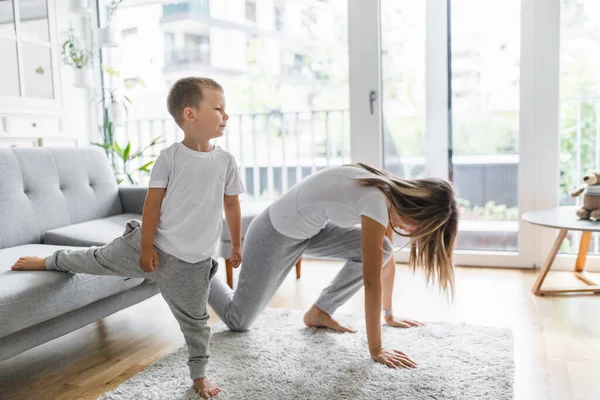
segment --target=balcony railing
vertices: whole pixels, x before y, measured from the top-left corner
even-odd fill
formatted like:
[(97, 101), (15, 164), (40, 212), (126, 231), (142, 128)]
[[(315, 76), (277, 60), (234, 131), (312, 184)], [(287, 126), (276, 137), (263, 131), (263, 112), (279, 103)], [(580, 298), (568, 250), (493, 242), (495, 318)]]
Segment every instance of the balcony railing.
[[(234, 115), (230, 117), (225, 135), (214, 142), (235, 155), (249, 198), (272, 200), (305, 177), (327, 166), (340, 165), (350, 162), (349, 141), (349, 110), (328, 110), (320, 111)], [(164, 140), (164, 146), (183, 139), (182, 130), (170, 119), (130, 121), (126, 124), (125, 135), (132, 143), (132, 148), (140, 148), (152, 141), (154, 137), (161, 136)], [(157, 146), (138, 161), (140, 166), (155, 158), (161, 148)], [(148, 177), (140, 174), (140, 182), (146, 182)]]
[(192, 49), (174, 49), (165, 53), (165, 69), (170, 69), (180, 67), (184, 65), (195, 64), (208, 66), (211, 62), (211, 58), (210, 49), (206, 50)]
[[(234, 115), (230, 118), (225, 136), (215, 141), (234, 155), (238, 163), (245, 186), (247, 200), (273, 200), (303, 178), (327, 166), (340, 165), (350, 162), (350, 130), (348, 110), (326, 110), (320, 111)], [(566, 99), (561, 102), (562, 111), (561, 130), (561, 204), (573, 204), (579, 200), (570, 199), (565, 193), (579, 183), (586, 168), (600, 167), (600, 98), (587, 99)], [(518, 177), (519, 155), (514, 154), (486, 156), (453, 156), (455, 184), (460, 197), (474, 205), (482, 206), (492, 201), (510, 207), (518, 207)], [(518, 234), (518, 214), (509, 221), (461, 221), (461, 230), (473, 233), (459, 238), (459, 248), (471, 249), (479, 246), (489, 250), (516, 250)], [(137, 148), (148, 143), (156, 136), (163, 136), (165, 146), (182, 139), (182, 131), (169, 119), (129, 121), (126, 127), (126, 135), (132, 142), (132, 147)], [(391, 155), (386, 159), (387, 163), (395, 165), (396, 173), (401, 174), (406, 170), (417, 171), (425, 166), (425, 159), (421, 157), (400, 157)], [(157, 156), (159, 148), (155, 148), (138, 161), (140, 166)], [(600, 243), (596, 238), (592, 251), (598, 254)], [(140, 182), (147, 183), (148, 176), (139, 176)], [(572, 246), (578, 241), (574, 236), (571, 240)]]

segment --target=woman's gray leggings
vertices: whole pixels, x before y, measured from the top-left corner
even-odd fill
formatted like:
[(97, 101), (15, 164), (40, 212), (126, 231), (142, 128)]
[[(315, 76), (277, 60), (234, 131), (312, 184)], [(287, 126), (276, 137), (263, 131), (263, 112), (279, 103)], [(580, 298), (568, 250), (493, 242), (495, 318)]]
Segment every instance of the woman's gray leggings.
[[(361, 234), (360, 227), (342, 228), (329, 223), (318, 234), (309, 239), (299, 240), (282, 235), (272, 226), (268, 208), (252, 221), (245, 236), (243, 247), (243, 261), (237, 287), (235, 292), (221, 280), (215, 277), (211, 283), (209, 303), (220, 318), (231, 330), (240, 331), (249, 329), (302, 255), (348, 260), (328, 287), (324, 289), (315, 304), (320, 309), (331, 315), (339, 307), (352, 297), (363, 286), (362, 265)], [(384, 265), (392, 254), (392, 245), (385, 237), (383, 260)]]

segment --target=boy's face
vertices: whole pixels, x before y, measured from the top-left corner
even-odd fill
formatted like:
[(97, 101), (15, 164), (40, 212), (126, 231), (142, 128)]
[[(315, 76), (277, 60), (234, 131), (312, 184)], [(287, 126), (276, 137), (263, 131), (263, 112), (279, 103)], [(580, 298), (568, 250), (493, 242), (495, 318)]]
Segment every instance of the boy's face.
[(201, 104), (197, 107), (187, 107), (184, 111), (184, 117), (189, 129), (186, 129), (186, 134), (192, 134), (196, 140), (208, 140), (223, 136), (226, 124), (229, 117), (225, 112), (225, 96), (221, 91), (215, 90), (206, 90)]

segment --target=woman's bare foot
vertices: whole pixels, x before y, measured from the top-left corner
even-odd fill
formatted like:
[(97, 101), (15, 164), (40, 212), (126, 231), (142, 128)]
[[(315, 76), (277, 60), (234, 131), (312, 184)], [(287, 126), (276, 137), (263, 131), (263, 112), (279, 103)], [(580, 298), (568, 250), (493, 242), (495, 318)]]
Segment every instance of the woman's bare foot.
[(331, 329), (335, 331), (344, 332), (354, 333), (357, 331), (352, 329), (341, 324), (332, 318), (331, 316), (320, 309), (314, 304), (305, 315), (304, 318), (304, 323), (309, 327), (323, 327)]
[(199, 393), (202, 398), (207, 399), (216, 396), (220, 393), (221, 389), (207, 378), (194, 379), (194, 386)]
[(11, 268), (11, 269), (16, 271), (35, 270), (46, 270), (45, 262), (46, 258), (44, 257), (36, 257), (30, 256), (32, 257), (23, 257), (19, 258)]

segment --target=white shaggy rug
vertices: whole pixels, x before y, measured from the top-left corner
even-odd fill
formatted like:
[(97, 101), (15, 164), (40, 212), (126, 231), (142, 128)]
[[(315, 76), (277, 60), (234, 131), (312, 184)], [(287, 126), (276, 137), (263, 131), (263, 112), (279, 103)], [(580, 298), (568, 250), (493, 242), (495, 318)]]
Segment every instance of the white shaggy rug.
[[(514, 364), (512, 331), (505, 329), (458, 324), (429, 324), (420, 328), (400, 329), (384, 326), (382, 330), (384, 346), (396, 348), (404, 352), (419, 365), (416, 369), (391, 369), (371, 360), (368, 354), (364, 318), (357, 316), (337, 316), (340, 321), (350, 323), (358, 332), (354, 334), (340, 334), (328, 330), (307, 328), (302, 323), (302, 312), (289, 310), (267, 309), (249, 332), (237, 333), (227, 330), (223, 324), (213, 325), (208, 376), (224, 390), (216, 398), (220, 400), (231, 399), (390, 399), (431, 400), (454, 399), (500, 400), (513, 399)], [(187, 350), (183, 348), (163, 358), (101, 398), (106, 400), (125, 399), (171, 399), (184, 400), (201, 399), (195, 392), (188, 377)]]

